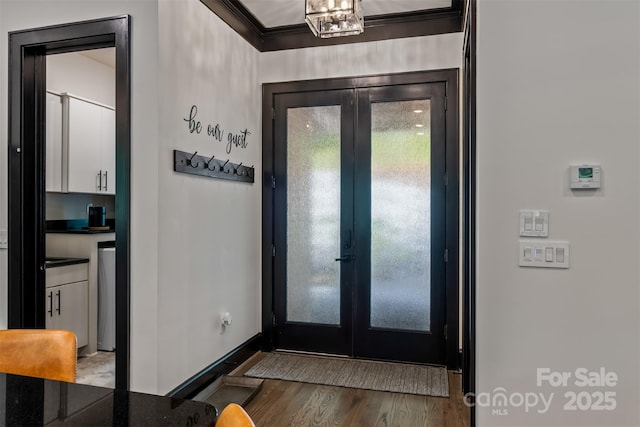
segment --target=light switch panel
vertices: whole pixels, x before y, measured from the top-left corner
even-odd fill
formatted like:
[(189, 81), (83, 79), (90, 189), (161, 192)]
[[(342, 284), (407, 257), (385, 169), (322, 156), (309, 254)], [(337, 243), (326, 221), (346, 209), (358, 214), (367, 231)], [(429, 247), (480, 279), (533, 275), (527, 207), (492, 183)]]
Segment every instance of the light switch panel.
[(548, 237), (549, 221), (549, 212), (542, 210), (520, 210), (520, 236), (525, 237)]
[(0, 230), (0, 249), (7, 249), (8, 247), (8, 234), (7, 230)]
[(527, 240), (519, 240), (519, 266), (524, 267), (559, 268), (569, 268), (569, 242), (565, 241), (528, 240)]

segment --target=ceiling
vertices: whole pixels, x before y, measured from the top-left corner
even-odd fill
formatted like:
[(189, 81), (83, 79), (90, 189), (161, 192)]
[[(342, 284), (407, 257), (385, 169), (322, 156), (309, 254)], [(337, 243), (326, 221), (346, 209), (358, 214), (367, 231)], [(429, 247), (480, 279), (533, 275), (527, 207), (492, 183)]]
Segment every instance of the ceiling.
[[(304, 23), (305, 4), (305, 0), (238, 0), (247, 11), (262, 24), (263, 27), (268, 28), (295, 25)], [(452, 0), (362, 0), (362, 10), (365, 17), (365, 22), (367, 16), (374, 16), (389, 15), (421, 11), (423, 12), (438, 9), (451, 8), (452, 4)]]
[(78, 53), (105, 65), (115, 69), (115, 48), (103, 48), (101, 49), (97, 49), (78, 51)]
[(362, 34), (344, 37), (319, 38), (314, 36), (304, 21), (305, 0), (199, 0), (260, 52), (351, 43), (356, 43), (461, 32), (462, 28), (462, 17), (468, 0), (362, 0), (365, 30)]

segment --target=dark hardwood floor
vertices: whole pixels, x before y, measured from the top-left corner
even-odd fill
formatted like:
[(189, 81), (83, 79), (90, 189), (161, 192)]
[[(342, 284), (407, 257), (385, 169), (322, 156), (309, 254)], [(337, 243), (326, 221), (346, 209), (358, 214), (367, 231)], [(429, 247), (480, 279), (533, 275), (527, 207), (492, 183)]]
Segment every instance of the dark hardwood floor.
[[(428, 426), (441, 427), (469, 427), (469, 409), (463, 404), (461, 388), (461, 374), (449, 370), (450, 398), (442, 398), (318, 385), (277, 380), (265, 380), (261, 391), (247, 404), (245, 408), (258, 427), (284, 427), (288, 426), (307, 427), (323, 426), (410, 427)], [(241, 375), (261, 358), (259, 354), (231, 374)]]

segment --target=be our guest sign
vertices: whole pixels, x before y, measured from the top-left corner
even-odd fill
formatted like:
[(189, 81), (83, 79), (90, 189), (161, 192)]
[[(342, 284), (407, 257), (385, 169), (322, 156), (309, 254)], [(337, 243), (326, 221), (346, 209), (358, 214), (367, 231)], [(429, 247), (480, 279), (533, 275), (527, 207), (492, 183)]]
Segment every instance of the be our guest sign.
[[(230, 154), (233, 147), (236, 147), (246, 149), (248, 145), (247, 137), (252, 133), (246, 128), (235, 133), (231, 132), (225, 133), (225, 132), (218, 122), (215, 124), (206, 124), (206, 134), (214, 140), (214, 141), (226, 143), (226, 153)], [(190, 109), (188, 116), (182, 119), (187, 122), (189, 133), (194, 134), (201, 134), (204, 129), (202, 122), (197, 118), (198, 112), (197, 105), (194, 104)]]
[[(245, 165), (241, 162), (237, 164), (230, 161), (230, 158), (217, 157), (213, 155), (209, 156), (198, 155), (198, 152), (189, 152), (174, 150), (174, 171), (184, 173), (228, 180), (254, 183), (254, 166)], [(187, 125), (188, 134), (204, 134), (206, 129), (206, 136), (217, 142), (225, 144), (226, 153), (230, 154), (233, 148), (247, 149), (248, 143), (248, 136), (252, 134), (247, 128), (234, 132), (225, 132), (219, 123), (202, 123), (198, 117), (198, 107), (194, 104), (190, 109), (187, 116), (182, 119)]]

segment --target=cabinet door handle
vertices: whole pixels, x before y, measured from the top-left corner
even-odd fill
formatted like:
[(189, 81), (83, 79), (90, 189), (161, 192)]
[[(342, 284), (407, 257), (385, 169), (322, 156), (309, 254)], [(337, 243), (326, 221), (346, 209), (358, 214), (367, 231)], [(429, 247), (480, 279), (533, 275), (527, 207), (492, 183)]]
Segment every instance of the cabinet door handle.
[(98, 191), (102, 191), (102, 171), (100, 170), (98, 175), (99, 181), (98, 187)]
[(49, 308), (48, 312), (51, 318), (53, 314), (53, 292), (50, 292), (48, 297), (49, 297)]
[(107, 190), (107, 182), (108, 184), (107, 177), (107, 172), (105, 169), (104, 176), (105, 180), (104, 189), (105, 193)]
[(58, 306), (56, 310), (59, 315), (61, 311), (61, 292), (62, 291), (58, 290), (56, 295), (57, 297), (58, 302)]

